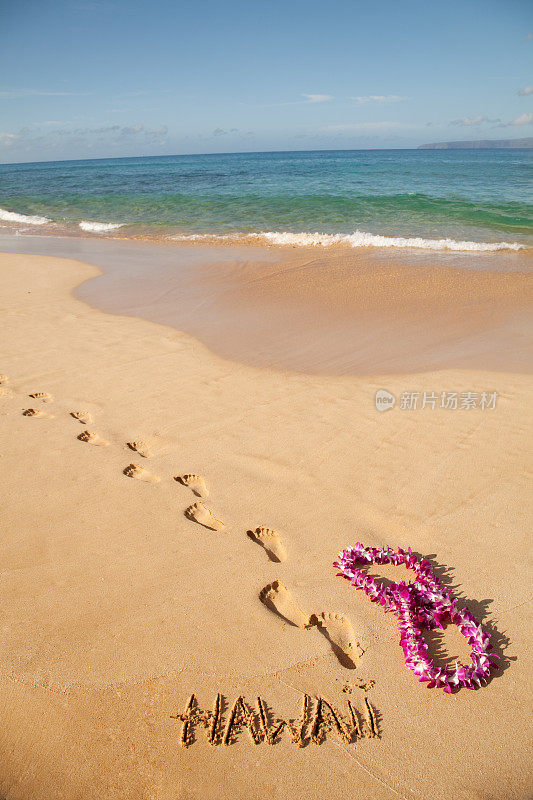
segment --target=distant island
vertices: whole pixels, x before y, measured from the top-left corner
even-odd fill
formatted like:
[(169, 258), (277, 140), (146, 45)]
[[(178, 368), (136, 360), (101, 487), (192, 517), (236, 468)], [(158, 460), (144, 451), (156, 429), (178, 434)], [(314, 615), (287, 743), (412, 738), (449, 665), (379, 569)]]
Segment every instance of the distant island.
[(528, 138), (492, 140), (460, 141), (433, 143), (420, 145), (417, 149), (489, 149), (493, 148), (508, 149), (529, 149), (533, 148), (533, 137)]

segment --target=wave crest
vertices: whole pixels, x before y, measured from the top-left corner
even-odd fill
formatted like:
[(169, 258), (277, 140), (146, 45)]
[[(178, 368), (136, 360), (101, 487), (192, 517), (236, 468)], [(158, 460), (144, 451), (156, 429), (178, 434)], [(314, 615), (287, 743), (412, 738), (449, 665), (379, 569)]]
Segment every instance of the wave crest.
[(51, 222), (50, 218), (34, 215), (26, 215), (8, 211), (4, 209), (0, 208), (0, 220), (8, 222), (13, 222), (31, 225), (43, 225)]
[(354, 248), (361, 247), (381, 247), (410, 248), (443, 251), (487, 251), (507, 250), (518, 251), (525, 247), (517, 242), (499, 242), (495, 243), (468, 241), (460, 241), (449, 238), (433, 239), (427, 239), (419, 237), (396, 237), (379, 235), (356, 230), (353, 234), (300, 233), (284, 232), (263, 232), (243, 234), (225, 234), (221, 235), (205, 234), (177, 235), (170, 238), (177, 240), (190, 241), (206, 239), (223, 239), (227, 240), (246, 239), (262, 240), (276, 245), (299, 246), (323, 246), (346, 245)]
[(101, 233), (117, 229), (123, 227), (123, 224), (117, 223), (109, 223), (95, 222), (83, 220), (79, 222), (79, 226), (83, 231), (97, 233)]

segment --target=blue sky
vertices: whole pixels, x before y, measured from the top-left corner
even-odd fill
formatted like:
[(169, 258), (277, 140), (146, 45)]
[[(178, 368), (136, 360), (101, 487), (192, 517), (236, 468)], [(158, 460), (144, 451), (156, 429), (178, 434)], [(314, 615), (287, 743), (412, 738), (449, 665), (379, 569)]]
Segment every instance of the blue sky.
[(259, 3), (252, 0), (152, 0), (0, 0), (0, 162), (190, 153), (344, 148), (411, 147), (430, 141), (533, 136), (533, 4), (524, 0), (383, 0), (379, 3), (354, 0), (271, 0)]

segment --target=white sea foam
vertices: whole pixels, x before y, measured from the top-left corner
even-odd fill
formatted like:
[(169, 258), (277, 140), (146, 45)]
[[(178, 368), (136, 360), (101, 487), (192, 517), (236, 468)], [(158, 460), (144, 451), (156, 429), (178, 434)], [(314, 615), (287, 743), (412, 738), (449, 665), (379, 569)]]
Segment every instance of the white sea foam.
[(344, 244), (353, 247), (382, 247), (413, 248), (435, 250), (475, 251), (518, 250), (524, 246), (514, 242), (510, 243), (504, 242), (493, 243), (469, 241), (458, 241), (450, 238), (436, 239), (427, 239), (419, 237), (396, 237), (373, 234), (361, 231), (356, 231), (352, 234), (336, 234), (273, 232), (263, 232), (256, 234), (250, 234), (251, 237), (264, 239), (274, 244), (302, 246), (330, 246), (338, 244)]
[(257, 237), (260, 234), (219, 234), (213, 233), (211, 234), (178, 234), (169, 236), (168, 239), (175, 241), (197, 241), (210, 240), (214, 241), (218, 240), (235, 241), (245, 239), (251, 236)]
[(0, 220), (11, 222), (21, 223), (31, 225), (42, 225), (52, 222), (48, 217), (26, 215), (8, 211), (0, 208)]
[(87, 221), (82, 220), (79, 224), (79, 226), (83, 231), (95, 233), (102, 233), (120, 228), (124, 225), (117, 223), (106, 223)]
[(343, 245), (355, 248), (364, 247), (413, 248), (440, 251), (485, 251), (510, 250), (517, 251), (525, 247), (515, 242), (499, 242), (495, 243), (468, 241), (458, 241), (450, 238), (436, 239), (427, 239), (419, 237), (396, 237), (373, 234), (362, 231), (356, 231), (352, 234), (297, 233), (285, 232), (266, 232), (242, 234), (225, 234), (217, 236), (212, 234), (203, 234), (177, 235), (170, 237), (175, 240), (190, 241), (209, 239), (238, 240), (247, 239), (262, 240), (277, 245), (300, 246), (326, 246)]

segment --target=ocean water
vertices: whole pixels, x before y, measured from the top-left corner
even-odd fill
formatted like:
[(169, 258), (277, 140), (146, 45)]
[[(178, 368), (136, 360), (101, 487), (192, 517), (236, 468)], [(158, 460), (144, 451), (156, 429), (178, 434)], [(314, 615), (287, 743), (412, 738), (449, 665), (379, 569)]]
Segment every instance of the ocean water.
[(372, 151), (326, 151), (153, 157), (0, 165), (0, 232), (67, 234), (104, 237), (148, 237), (180, 240), (216, 236), (289, 244), (344, 244), (363, 247), (412, 247), (437, 250), (480, 250), (517, 249), (533, 247), (533, 150), (376, 150)]

